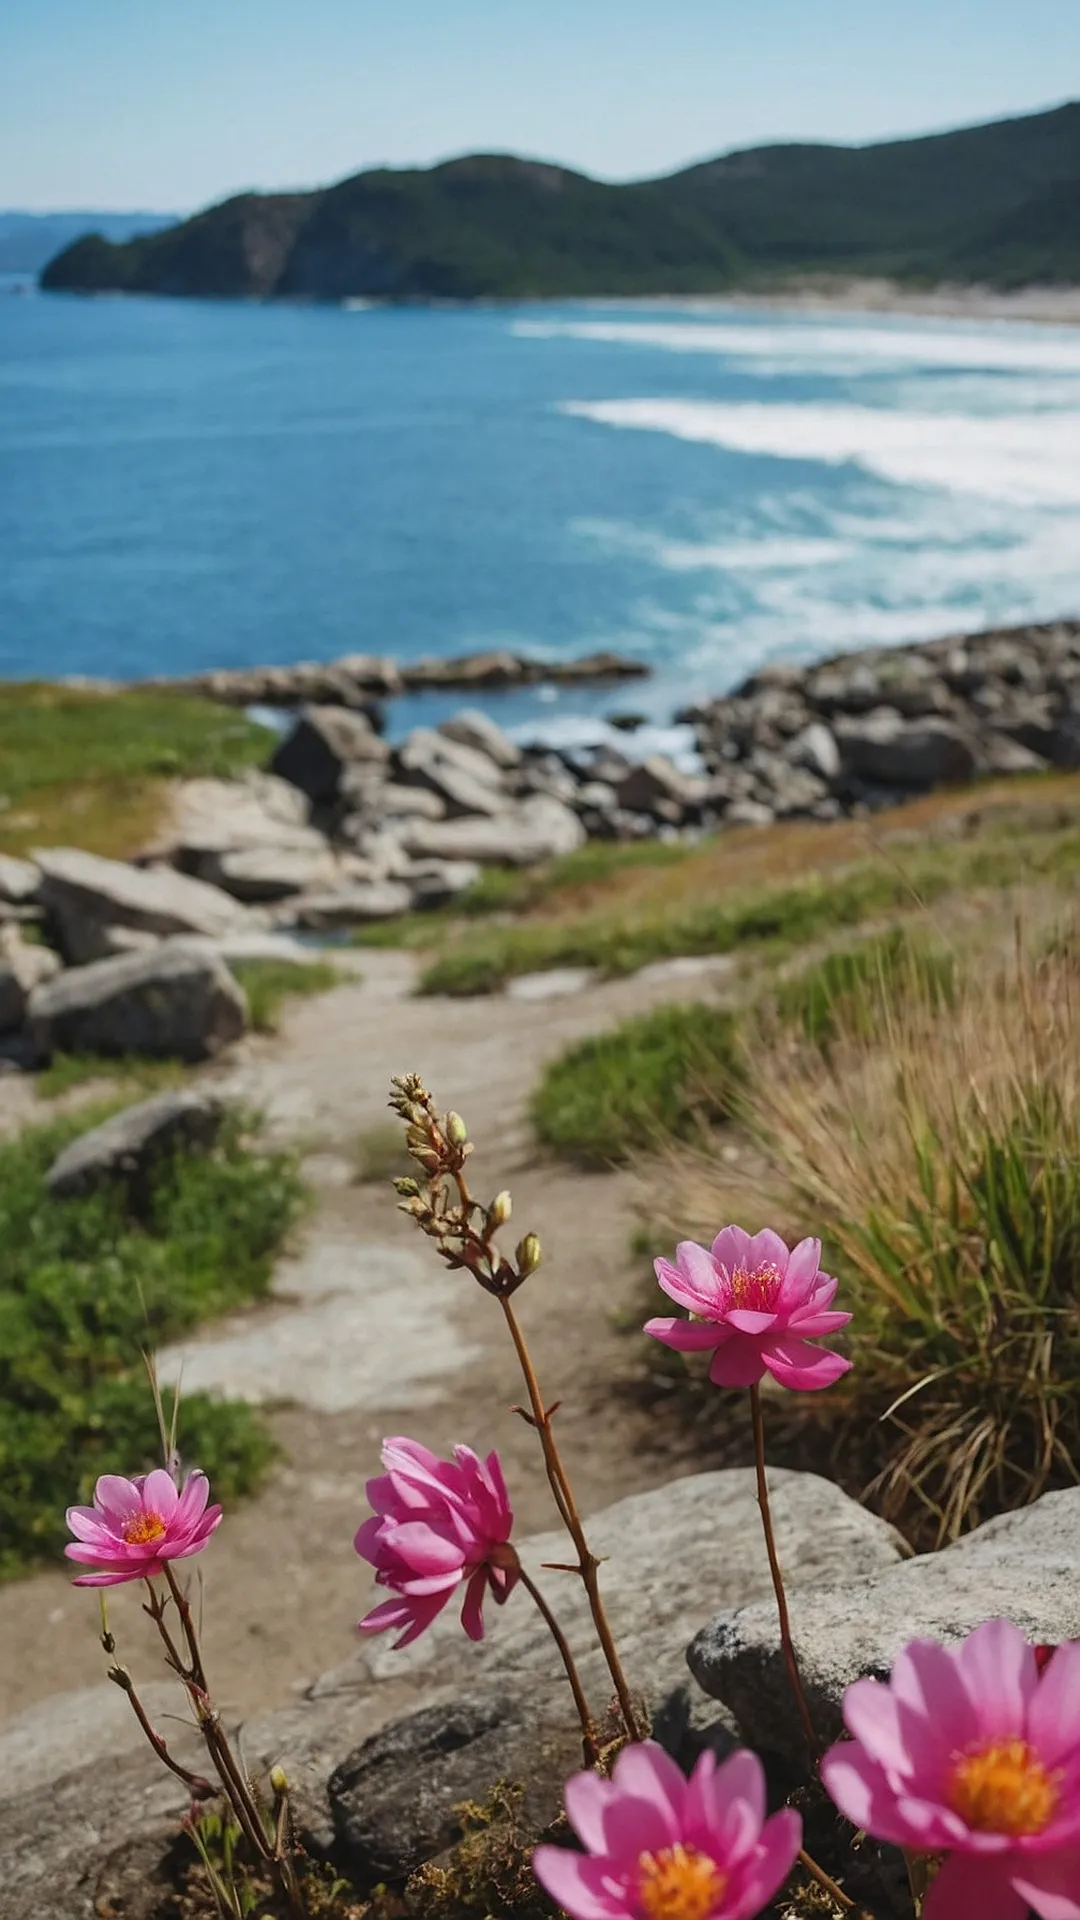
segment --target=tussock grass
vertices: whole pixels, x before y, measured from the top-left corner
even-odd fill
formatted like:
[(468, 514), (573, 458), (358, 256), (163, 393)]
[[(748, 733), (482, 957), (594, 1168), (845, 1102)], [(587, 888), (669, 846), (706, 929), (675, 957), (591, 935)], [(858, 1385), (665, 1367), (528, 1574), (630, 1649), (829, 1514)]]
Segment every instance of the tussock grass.
[(57, 1053), (35, 1076), (34, 1084), (36, 1096), (45, 1100), (56, 1099), (79, 1087), (96, 1082), (109, 1082), (139, 1089), (148, 1095), (181, 1083), (190, 1071), (189, 1064), (178, 1059), (153, 1059), (137, 1055), (115, 1056)]
[(229, 970), (246, 994), (251, 1024), (256, 1031), (270, 1033), (277, 1031), (283, 1006), (287, 998), (320, 994), (348, 980), (358, 981), (360, 975), (348, 973), (326, 961), (302, 961), (252, 958), (229, 961)]
[[(301, 1209), (302, 1189), (291, 1157), (253, 1152), (235, 1118), (211, 1155), (181, 1155), (159, 1167), (137, 1219), (129, 1214), (123, 1190), (114, 1187), (81, 1200), (51, 1201), (43, 1178), (54, 1156), (68, 1140), (117, 1109), (114, 1105), (31, 1129), (0, 1149), (0, 1579), (62, 1552), (65, 1506), (88, 1499), (98, 1473), (140, 1471), (157, 1463), (160, 1450), (155, 1413), (140, 1350), (179, 1336), (198, 1322), (263, 1295), (269, 1283), (272, 1261)], [(180, 1451), (187, 1460), (205, 1467), (219, 1496), (253, 1490), (273, 1453), (269, 1433), (253, 1409), (192, 1393), (181, 1407)]]
[(887, 1009), (913, 994), (951, 1004), (955, 991), (956, 960), (951, 952), (931, 947), (904, 925), (828, 954), (781, 983), (774, 998), (779, 1018), (796, 1024), (807, 1040), (825, 1049), (841, 1027), (860, 1024), (870, 1031), (878, 1030)]
[(569, 1047), (547, 1067), (531, 1100), (531, 1116), (538, 1138), (561, 1155), (588, 1166), (603, 1166), (627, 1160), (636, 1152), (648, 1152), (675, 1138), (693, 1137), (728, 1114), (742, 1070), (734, 1017), (728, 1010), (704, 1003), (665, 1006)]
[(729, 1217), (820, 1235), (855, 1316), (849, 1335), (854, 1371), (823, 1411), (848, 1410), (854, 1451), (875, 1468), (873, 1492), (885, 1512), (926, 1540), (941, 1540), (1080, 1477), (1080, 943), (1063, 941), (1041, 954), (1020, 943), (1011, 957), (987, 953), (958, 972), (951, 992), (867, 990), (863, 1006), (838, 1010), (825, 1047), (789, 1032), (762, 1035), (741, 1109), (764, 1160), (744, 1179), (702, 1153), (671, 1160), (654, 1213), (657, 1227), (706, 1233)]
[(241, 713), (192, 696), (131, 689), (105, 694), (42, 681), (0, 684), (0, 852), (22, 854), (36, 845), (73, 844), (104, 855), (127, 857), (148, 840), (159, 825), (170, 778), (200, 775), (228, 776), (265, 763), (273, 747), (273, 736)]

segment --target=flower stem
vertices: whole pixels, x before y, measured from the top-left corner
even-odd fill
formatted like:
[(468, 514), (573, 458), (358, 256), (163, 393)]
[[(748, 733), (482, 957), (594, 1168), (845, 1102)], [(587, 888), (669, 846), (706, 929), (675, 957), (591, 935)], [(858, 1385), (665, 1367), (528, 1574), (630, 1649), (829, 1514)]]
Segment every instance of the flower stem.
[(806, 1851), (799, 1849), (798, 1860), (804, 1869), (825, 1892), (845, 1910), (853, 1910), (856, 1904)]
[(209, 1797), (216, 1791), (211, 1782), (186, 1768), (172, 1757), (165, 1740), (153, 1727), (130, 1676), (126, 1669), (118, 1664), (108, 1669), (108, 1676), (127, 1696), (136, 1718), (154, 1752), (164, 1765), (185, 1784), (195, 1797), (201, 1799)]
[(786, 1596), (775, 1541), (767, 1483), (764, 1447), (764, 1431), (759, 1384), (750, 1386), (750, 1396), (758, 1498), (769, 1564), (777, 1606), (784, 1662), (811, 1758), (816, 1763), (820, 1756), (820, 1746), (804, 1692), (791, 1633)]
[(524, 1336), (508, 1296), (500, 1294), (499, 1299), (520, 1363), (529, 1399), (533, 1421), (541, 1442), (549, 1483), (559, 1511), (578, 1555), (578, 1572), (584, 1584), (595, 1628), (613, 1683), (627, 1733), (633, 1742), (643, 1737), (600, 1593), (598, 1577), (599, 1562), (590, 1550), (565, 1469), (553, 1433), (551, 1417), (546, 1409)]
[(591, 1767), (596, 1764), (598, 1753), (591, 1715), (575, 1660), (564, 1633), (543, 1595), (519, 1561), (517, 1568), (518, 1578), (533, 1600), (550, 1631), (560, 1654), (581, 1723), (584, 1760), (586, 1766)]

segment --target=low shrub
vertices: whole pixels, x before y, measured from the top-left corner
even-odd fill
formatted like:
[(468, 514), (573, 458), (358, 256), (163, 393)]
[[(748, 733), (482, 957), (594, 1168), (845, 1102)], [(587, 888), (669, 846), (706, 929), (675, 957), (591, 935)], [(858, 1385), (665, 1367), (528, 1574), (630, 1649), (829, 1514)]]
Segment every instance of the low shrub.
[[(51, 1200), (43, 1177), (59, 1149), (112, 1107), (26, 1131), (0, 1148), (0, 1578), (19, 1573), (39, 1559), (56, 1558), (64, 1541), (63, 1509), (74, 1499), (86, 1501), (99, 1473), (152, 1467), (161, 1453), (156, 1419), (140, 1350), (176, 1338), (202, 1320), (259, 1297), (268, 1289), (272, 1260), (300, 1210), (302, 1190), (291, 1158), (252, 1152), (235, 1118), (211, 1155), (179, 1156), (159, 1168), (137, 1219), (130, 1216), (120, 1187), (61, 1203)], [(184, 1456), (199, 1460), (223, 1498), (253, 1489), (273, 1452), (268, 1432), (251, 1408), (185, 1395), (180, 1443)]]
[(539, 1140), (556, 1151), (586, 1165), (607, 1165), (679, 1137), (687, 1137), (728, 1114), (742, 1070), (735, 1019), (728, 1010), (702, 1003), (669, 1006), (627, 1020), (612, 1030), (570, 1046), (547, 1067), (532, 1098), (531, 1115)]

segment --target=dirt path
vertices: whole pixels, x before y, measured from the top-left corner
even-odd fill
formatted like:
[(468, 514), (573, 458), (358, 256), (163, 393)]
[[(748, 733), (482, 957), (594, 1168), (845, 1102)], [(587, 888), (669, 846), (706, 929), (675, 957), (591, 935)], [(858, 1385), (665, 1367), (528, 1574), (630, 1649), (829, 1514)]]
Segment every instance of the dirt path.
[[(633, 1344), (615, 1330), (612, 1316), (631, 1297), (639, 1272), (628, 1254), (635, 1184), (627, 1174), (585, 1174), (543, 1161), (530, 1135), (525, 1106), (542, 1064), (571, 1040), (662, 1002), (722, 993), (730, 962), (673, 962), (554, 998), (502, 997), (452, 1002), (410, 998), (416, 962), (404, 952), (365, 953), (362, 981), (293, 1005), (278, 1038), (250, 1041), (241, 1064), (215, 1073), (235, 1095), (265, 1110), (271, 1135), (300, 1147), (317, 1197), (314, 1212), (276, 1276), (274, 1302), (205, 1331), (164, 1363), (190, 1386), (215, 1386), (268, 1402), (284, 1456), (261, 1497), (230, 1514), (204, 1560), (207, 1647), (223, 1705), (240, 1714), (275, 1706), (312, 1676), (347, 1659), (371, 1587), (351, 1545), (383, 1433), (403, 1430), (442, 1450), (458, 1440), (501, 1449), (521, 1530), (534, 1531), (555, 1523), (533, 1436), (511, 1409), (522, 1389), (498, 1307), (463, 1275), (447, 1274), (396, 1207), (389, 1187), (354, 1183), (358, 1135), (385, 1120), (388, 1077), (405, 1070), (421, 1071), (440, 1104), (461, 1111), (477, 1144), (473, 1184), (484, 1198), (508, 1184), (514, 1196), (513, 1234), (535, 1228), (544, 1243), (544, 1266), (518, 1299), (542, 1382), (562, 1402), (561, 1438), (585, 1512), (669, 1477), (672, 1459), (651, 1447), (644, 1421), (613, 1399), (610, 1383), (635, 1368)], [(4, 1681), (0, 1725), (50, 1699), (59, 1721), (79, 1710), (79, 1690), (99, 1686), (103, 1671), (94, 1597), (74, 1591), (60, 1569), (0, 1589)], [(118, 1588), (110, 1602), (110, 1621), (123, 1657), (145, 1672), (150, 1655), (134, 1592)]]

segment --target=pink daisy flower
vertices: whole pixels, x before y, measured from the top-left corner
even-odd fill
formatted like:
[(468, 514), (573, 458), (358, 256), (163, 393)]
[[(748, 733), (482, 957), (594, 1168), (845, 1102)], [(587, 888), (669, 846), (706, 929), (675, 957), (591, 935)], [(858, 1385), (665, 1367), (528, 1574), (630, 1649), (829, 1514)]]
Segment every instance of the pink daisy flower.
[(433, 1620), (460, 1586), (464, 1586), (461, 1620), (467, 1634), (476, 1641), (484, 1636), (482, 1605), (487, 1591), (501, 1605), (517, 1581), (517, 1554), (509, 1543), (513, 1518), (498, 1456), (494, 1451), (483, 1461), (466, 1446), (455, 1446), (452, 1460), (442, 1461), (428, 1449), (405, 1437), (385, 1440), (381, 1457), (388, 1472), (367, 1482), (366, 1493), (375, 1513), (355, 1534), (355, 1550), (375, 1567), (377, 1584), (391, 1589), (396, 1597), (380, 1604), (358, 1624), (365, 1633), (401, 1627), (395, 1649), (411, 1643)]
[(819, 1270), (821, 1246), (817, 1239), (805, 1239), (790, 1250), (779, 1236), (767, 1228), (752, 1236), (734, 1224), (720, 1231), (709, 1250), (691, 1241), (677, 1246), (675, 1264), (659, 1258), (654, 1267), (660, 1287), (692, 1316), (651, 1319), (644, 1330), (676, 1351), (714, 1350), (708, 1378), (716, 1385), (739, 1388), (754, 1385), (768, 1372), (785, 1388), (807, 1390), (829, 1387), (849, 1369), (851, 1362), (811, 1341), (847, 1325), (852, 1315), (830, 1309), (838, 1282)]
[(166, 1562), (200, 1552), (223, 1518), (220, 1505), (208, 1506), (209, 1485), (206, 1475), (197, 1469), (188, 1474), (180, 1491), (168, 1471), (160, 1469), (131, 1479), (109, 1474), (97, 1479), (92, 1505), (68, 1508), (65, 1521), (76, 1539), (65, 1547), (66, 1557), (97, 1569), (73, 1580), (78, 1586), (106, 1586), (161, 1574)]
[(1024, 1920), (1030, 1908), (1043, 1920), (1080, 1920), (1080, 1647), (1067, 1642), (1040, 1671), (1035, 1650), (1014, 1625), (1000, 1618), (979, 1627), (955, 1648), (915, 1639), (898, 1656), (888, 1683), (864, 1678), (845, 1692), (844, 1719), (853, 1740), (836, 1744), (822, 1760), (822, 1777), (833, 1800), (850, 1821), (879, 1838), (920, 1853), (946, 1855), (925, 1902), (923, 1919)]
[(625, 1748), (618, 1756), (610, 1782), (587, 1770), (569, 1779), (564, 1794), (567, 1816), (587, 1852), (547, 1845), (535, 1849), (532, 1867), (542, 1887), (573, 1920), (749, 1920), (765, 1907), (789, 1876), (802, 1840), (799, 1814), (786, 1809), (766, 1820), (764, 1772), (758, 1758), (746, 1750), (736, 1752), (719, 1769), (711, 1752), (702, 1753), (689, 1781), (657, 1742), (648, 1741)]

